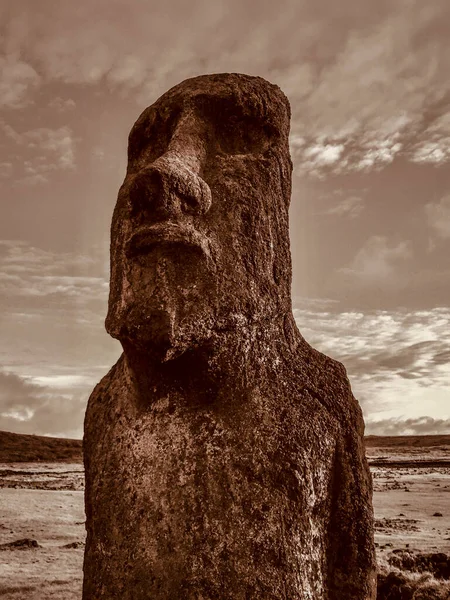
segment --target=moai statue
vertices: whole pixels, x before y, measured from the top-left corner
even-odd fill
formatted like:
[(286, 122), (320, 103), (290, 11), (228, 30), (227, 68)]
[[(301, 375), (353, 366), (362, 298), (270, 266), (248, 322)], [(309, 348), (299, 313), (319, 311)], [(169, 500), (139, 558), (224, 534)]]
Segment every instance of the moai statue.
[(290, 110), (288, 101), (279, 88), (258, 77), (235, 74), (199, 76), (176, 85), (140, 115), (129, 136), (128, 167), (113, 216), (111, 236), (111, 286), (106, 329), (124, 347), (122, 357), (91, 393), (85, 420), (86, 517), (87, 535), (84, 565), (83, 600), (372, 600), (376, 598), (371, 479), (363, 446), (363, 419), (342, 365), (308, 346), (295, 325), (290, 302), (291, 266), (288, 225), (292, 165), (288, 145)]

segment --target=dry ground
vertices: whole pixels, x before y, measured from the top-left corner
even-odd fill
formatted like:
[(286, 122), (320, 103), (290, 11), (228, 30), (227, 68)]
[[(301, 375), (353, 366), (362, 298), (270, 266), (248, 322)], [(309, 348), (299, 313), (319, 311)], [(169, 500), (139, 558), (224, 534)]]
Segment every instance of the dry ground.
[[(28, 489), (25, 482), (25, 487), (3, 487), (0, 491), (0, 545), (27, 538), (38, 541), (40, 548), (19, 548), (0, 547), (0, 596), (6, 600), (79, 600), (81, 593), (84, 529), (84, 516), (83, 491), (70, 490)], [(0, 465), (0, 472), (6, 470), (19, 470), (16, 465)], [(80, 548), (64, 548), (64, 546), (79, 541)], [(56, 477), (55, 486), (60, 486), (60, 478)], [(27, 477), (28, 482), (32, 487), (31, 477)], [(44, 465), (38, 465), (42, 473)], [(7, 483), (4, 476), (3, 483)]]
[[(370, 462), (380, 465), (371, 467), (374, 486), (374, 502), (376, 537), (379, 555), (385, 554), (392, 548), (400, 548), (428, 552), (444, 552), (450, 555), (450, 445), (433, 448), (397, 448), (387, 452), (385, 448), (369, 448), (367, 453)], [(438, 513), (443, 516), (433, 516)]]
[[(0, 547), (0, 596), (6, 600), (80, 600), (81, 593), (84, 531), (83, 476), (81, 464), (8, 463), (0, 465), (0, 545), (27, 538), (38, 541), (38, 548)], [(374, 480), (374, 500), (377, 552), (380, 565), (386, 567), (393, 550), (406, 549), (416, 552), (443, 552), (450, 555), (450, 446), (444, 445), (435, 447), (368, 447), (368, 459), (377, 466), (371, 466)], [(76, 547), (70, 548), (63, 547), (74, 542)]]

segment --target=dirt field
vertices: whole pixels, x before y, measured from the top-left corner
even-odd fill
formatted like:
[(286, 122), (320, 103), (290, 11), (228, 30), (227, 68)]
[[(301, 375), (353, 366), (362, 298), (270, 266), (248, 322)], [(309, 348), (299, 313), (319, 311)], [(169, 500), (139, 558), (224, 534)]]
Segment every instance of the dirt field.
[[(84, 536), (83, 473), (81, 464), (51, 463), (9, 463), (0, 465), (0, 596), (6, 600), (79, 600), (81, 596), (82, 568)], [(400, 548), (414, 552), (442, 552), (450, 555), (450, 445), (426, 448), (385, 448), (368, 447), (368, 452), (374, 483), (374, 502), (377, 552), (380, 565), (386, 566)], [(19, 545), (7, 546), (18, 541)]]
[(450, 445), (436, 448), (397, 449), (388, 453), (385, 448), (369, 448), (368, 456), (372, 464), (371, 470), (373, 476), (376, 537), (379, 555), (383, 556), (393, 548), (406, 548), (423, 552), (438, 552), (450, 553)]
[(6, 464), (0, 466), (0, 545), (27, 539), (36, 541), (40, 547), (16, 546), (0, 546), (0, 596), (6, 600), (45, 600), (49, 599), (68, 600), (79, 600), (81, 593), (83, 550), (85, 536), (83, 494), (81, 483), (83, 476), (81, 465)]

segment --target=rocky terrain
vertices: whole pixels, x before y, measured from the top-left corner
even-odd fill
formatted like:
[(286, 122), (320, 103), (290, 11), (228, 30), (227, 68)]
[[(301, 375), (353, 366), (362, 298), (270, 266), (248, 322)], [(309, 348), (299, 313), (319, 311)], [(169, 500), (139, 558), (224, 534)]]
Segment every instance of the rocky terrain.
[[(10, 446), (10, 456), (5, 449), (1, 433), (0, 495), (0, 596), (8, 600), (44, 600), (51, 599), (78, 600), (81, 596), (82, 566), (84, 543), (84, 510), (83, 497), (84, 477), (81, 459), (81, 443), (76, 440), (57, 440), (52, 447), (50, 439), (33, 436), (18, 436)], [(450, 435), (400, 438), (366, 438), (366, 446), (374, 483), (374, 501), (377, 554), (379, 567), (378, 600), (442, 600), (450, 598)], [(53, 453), (53, 461), (25, 462), (16, 460), (19, 452), (24, 457), (46, 455), (40, 445), (41, 438)], [(68, 450), (72, 453), (78, 444), (77, 460), (65, 462)]]

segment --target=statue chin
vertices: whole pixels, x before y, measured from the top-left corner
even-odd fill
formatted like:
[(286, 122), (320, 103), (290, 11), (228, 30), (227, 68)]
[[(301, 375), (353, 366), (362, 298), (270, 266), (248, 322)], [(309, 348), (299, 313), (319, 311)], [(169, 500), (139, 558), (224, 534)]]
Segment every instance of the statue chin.
[(176, 312), (162, 309), (154, 310), (144, 314), (136, 307), (130, 310), (122, 318), (106, 319), (106, 328), (109, 334), (120, 341), (126, 353), (133, 351), (142, 352), (160, 362), (165, 362), (175, 359), (188, 350), (200, 346), (206, 335), (197, 327), (200, 321), (178, 323)]
[(211, 333), (213, 327), (217, 301), (217, 279), (204, 255), (187, 247), (182, 252), (174, 253), (180, 247), (167, 244), (144, 255), (123, 260), (124, 269), (113, 276), (106, 327), (108, 333), (121, 342), (125, 352), (136, 350), (147, 352), (154, 360), (169, 360), (181, 354), (192, 347), (198, 347)]
[(170, 313), (164, 310), (154, 310), (143, 313), (142, 308), (137, 307), (133, 307), (124, 314), (120, 315), (115, 315), (115, 318), (106, 320), (106, 327), (109, 334), (120, 341), (124, 347), (134, 347), (138, 349), (149, 351), (153, 354), (165, 354), (172, 344), (173, 332), (173, 320)]

